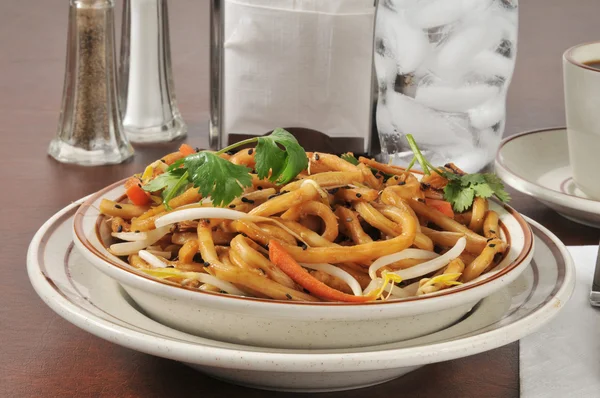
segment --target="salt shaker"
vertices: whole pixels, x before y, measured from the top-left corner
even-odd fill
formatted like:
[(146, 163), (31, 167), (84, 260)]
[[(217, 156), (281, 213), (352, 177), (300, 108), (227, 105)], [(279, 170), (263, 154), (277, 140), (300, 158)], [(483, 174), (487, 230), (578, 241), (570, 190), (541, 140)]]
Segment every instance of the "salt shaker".
[(123, 116), (123, 127), (128, 137), (133, 142), (140, 143), (163, 142), (185, 137), (188, 129), (182, 118), (175, 99), (171, 63), (167, 0), (125, 0), (124, 6), (120, 66), (120, 99)]
[(66, 66), (62, 106), (57, 135), (50, 143), (48, 153), (60, 162), (91, 166), (96, 165), (121, 163), (133, 155), (133, 149), (122, 131), (117, 92), (114, 35), (114, 0), (70, 0)]

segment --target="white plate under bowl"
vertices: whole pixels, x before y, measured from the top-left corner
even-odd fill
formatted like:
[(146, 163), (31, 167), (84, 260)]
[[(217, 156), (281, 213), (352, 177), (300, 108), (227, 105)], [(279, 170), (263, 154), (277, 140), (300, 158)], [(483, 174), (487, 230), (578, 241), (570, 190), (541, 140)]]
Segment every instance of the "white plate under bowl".
[(587, 197), (574, 183), (569, 162), (567, 131), (564, 127), (525, 132), (506, 138), (501, 144), (496, 157), (495, 163), (496, 173), (510, 186), (519, 191), (532, 196), (556, 211), (563, 216), (573, 221), (600, 229), (600, 202)]
[(391, 380), (424, 365), (469, 356), (510, 343), (532, 333), (555, 316), (568, 300), (574, 287), (574, 266), (566, 249), (556, 237), (537, 223), (530, 221), (535, 237), (536, 252), (530, 266), (512, 283), (480, 301), (466, 317), (444, 330), (419, 338), (398, 343), (348, 349), (312, 350), (286, 350), (233, 344), (186, 334), (156, 322), (143, 314), (117, 282), (96, 269), (75, 249), (71, 233), (73, 217), (78, 204), (74, 204), (62, 210), (45, 223), (33, 238), (28, 251), (27, 264), (30, 281), (41, 298), (62, 317), (90, 333), (120, 345), (146, 353), (183, 362), (209, 375), (234, 383), (258, 388), (291, 391), (331, 391), (363, 387)]

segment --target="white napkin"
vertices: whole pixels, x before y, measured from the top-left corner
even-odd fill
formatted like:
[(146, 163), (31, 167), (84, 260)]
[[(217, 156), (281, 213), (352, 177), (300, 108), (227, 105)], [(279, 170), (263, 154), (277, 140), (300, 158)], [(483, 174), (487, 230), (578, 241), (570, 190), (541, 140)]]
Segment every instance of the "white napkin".
[(600, 397), (600, 309), (591, 308), (588, 300), (594, 271), (598, 246), (570, 246), (569, 250), (576, 264), (576, 286), (572, 297), (559, 315), (540, 330), (520, 341), (521, 396), (527, 398)]
[(364, 137), (366, 150), (370, 130), (371, 114), (373, 37), (375, 9), (373, 0), (224, 0), (224, 74), (223, 129), (226, 134), (261, 135), (277, 127), (302, 127), (315, 129), (334, 137)]

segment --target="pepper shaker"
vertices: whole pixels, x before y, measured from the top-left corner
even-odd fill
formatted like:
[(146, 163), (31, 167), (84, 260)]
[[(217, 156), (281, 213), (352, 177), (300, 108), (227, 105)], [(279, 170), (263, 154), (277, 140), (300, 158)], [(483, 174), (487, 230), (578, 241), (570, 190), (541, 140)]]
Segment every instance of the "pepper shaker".
[(70, 0), (66, 65), (62, 105), (57, 135), (50, 143), (48, 153), (60, 162), (91, 166), (96, 165), (121, 163), (133, 155), (133, 149), (122, 131), (117, 92), (114, 35), (114, 0)]
[(164, 142), (184, 137), (187, 132), (187, 127), (182, 118), (176, 102), (172, 75), (167, 0), (124, 0), (120, 66), (120, 98), (124, 130), (130, 141), (138, 143)]

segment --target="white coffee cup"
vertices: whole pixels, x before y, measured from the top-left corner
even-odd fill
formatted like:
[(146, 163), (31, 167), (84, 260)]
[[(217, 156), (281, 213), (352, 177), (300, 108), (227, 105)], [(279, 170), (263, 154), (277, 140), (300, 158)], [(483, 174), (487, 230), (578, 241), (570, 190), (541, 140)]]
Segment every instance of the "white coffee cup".
[(563, 71), (566, 115), (568, 135), (569, 158), (574, 180), (579, 189), (593, 199), (600, 200), (600, 69), (590, 66), (590, 62), (600, 65), (600, 42), (576, 45), (563, 54)]

